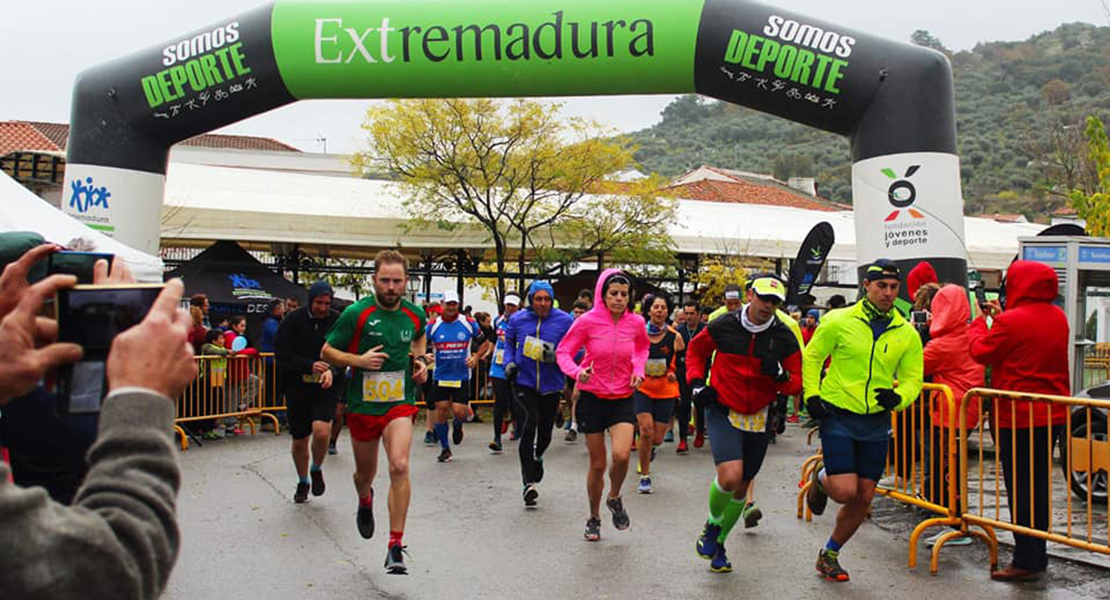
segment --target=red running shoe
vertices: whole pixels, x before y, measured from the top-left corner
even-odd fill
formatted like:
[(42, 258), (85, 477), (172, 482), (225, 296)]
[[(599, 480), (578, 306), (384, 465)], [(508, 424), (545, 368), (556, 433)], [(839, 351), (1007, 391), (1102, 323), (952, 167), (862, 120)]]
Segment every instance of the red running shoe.
[(679, 443), (676, 448), (676, 453), (681, 454), (685, 454), (689, 452), (687, 441), (688, 440), (682, 439)]
[(705, 436), (703, 431), (697, 431), (693, 444), (694, 448), (702, 448), (705, 441)]

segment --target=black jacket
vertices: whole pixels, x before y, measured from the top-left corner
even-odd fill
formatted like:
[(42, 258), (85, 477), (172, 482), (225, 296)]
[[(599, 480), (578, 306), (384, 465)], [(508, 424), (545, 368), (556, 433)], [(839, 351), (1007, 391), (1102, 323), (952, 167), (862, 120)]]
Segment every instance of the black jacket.
[[(302, 375), (312, 375), (312, 364), (321, 360), (320, 355), (327, 333), (338, 318), (338, 313), (332, 310), (322, 319), (311, 318), (308, 307), (301, 307), (286, 315), (279, 326), (276, 339), (275, 357), (279, 376), (282, 386), (299, 387), (316, 385), (303, 382)], [(333, 376), (339, 376), (338, 371), (332, 367)], [(338, 379), (332, 389), (338, 388)]]

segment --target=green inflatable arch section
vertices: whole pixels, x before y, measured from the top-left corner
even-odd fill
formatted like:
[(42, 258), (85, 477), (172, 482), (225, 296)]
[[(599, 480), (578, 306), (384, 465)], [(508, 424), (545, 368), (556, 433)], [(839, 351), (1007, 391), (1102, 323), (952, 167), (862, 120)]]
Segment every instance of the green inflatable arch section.
[(945, 280), (964, 281), (966, 268), (951, 68), (944, 56), (932, 50), (895, 42), (763, 4), (738, 0), (483, 1), (401, 0), (369, 2), (287, 1), (265, 5), (81, 73), (74, 87), (64, 209), (73, 216), (139, 249), (156, 252), (169, 148), (177, 142), (298, 100), (326, 98), (484, 97), (699, 93), (845, 136), (851, 143), (857, 258), (861, 264), (882, 256), (910, 264), (928, 258)]

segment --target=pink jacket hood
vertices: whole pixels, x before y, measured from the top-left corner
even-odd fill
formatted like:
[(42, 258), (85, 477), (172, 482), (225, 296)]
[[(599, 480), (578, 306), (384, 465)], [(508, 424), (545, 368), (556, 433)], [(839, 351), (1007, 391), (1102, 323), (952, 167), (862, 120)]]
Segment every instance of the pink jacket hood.
[[(605, 305), (602, 291), (605, 283), (612, 275), (624, 273), (617, 269), (606, 269), (600, 275), (595, 286), (595, 299), (593, 308), (577, 319), (557, 349), (557, 362), (566, 375), (575, 378), (586, 367), (593, 366), (593, 375), (587, 383), (579, 383), (579, 389), (604, 397), (615, 398), (629, 396), (635, 391), (630, 382), (633, 375), (643, 378), (650, 344), (646, 331), (646, 324), (642, 317), (631, 312), (631, 301), (622, 316), (615, 322)], [(584, 346), (585, 354), (580, 363), (575, 364), (574, 355)]]

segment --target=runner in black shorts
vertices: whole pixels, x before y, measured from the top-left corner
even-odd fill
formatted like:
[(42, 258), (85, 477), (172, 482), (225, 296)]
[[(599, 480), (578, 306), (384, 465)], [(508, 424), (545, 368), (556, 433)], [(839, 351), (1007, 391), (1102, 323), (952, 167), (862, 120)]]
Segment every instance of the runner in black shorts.
[[(794, 394), (801, 390), (801, 354), (798, 342), (791, 330), (775, 316), (775, 311), (785, 300), (785, 285), (776, 275), (764, 274), (755, 277), (748, 288), (748, 305), (718, 317), (692, 339), (687, 352), (687, 374), (695, 402), (704, 409), (717, 474), (709, 489), (709, 515), (696, 545), (698, 556), (711, 561), (710, 569), (715, 572), (729, 572), (733, 569), (726, 556), (724, 542), (744, 511), (748, 488), (761, 467), (768, 445), (768, 412), (779, 393)], [(705, 381), (710, 360), (712, 364), (710, 382)]]
[[(331, 310), (333, 291), (327, 283), (321, 281), (314, 284), (310, 289), (307, 306), (293, 311), (285, 316), (278, 329), (275, 346), (276, 362), (288, 403), (288, 425), (293, 439), (291, 452), (298, 477), (294, 500), (297, 504), (307, 502), (309, 489), (316, 497), (326, 492), (322, 466), (326, 457), (332, 428), (331, 423), (336, 411), (336, 390), (344, 387), (338, 384), (339, 370), (319, 359), (326, 333), (339, 316)], [(311, 461), (309, 466), (309, 439), (311, 435)]]

